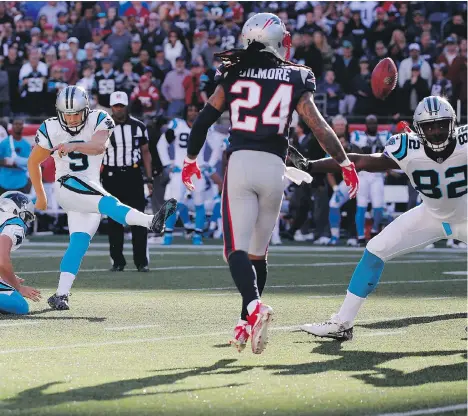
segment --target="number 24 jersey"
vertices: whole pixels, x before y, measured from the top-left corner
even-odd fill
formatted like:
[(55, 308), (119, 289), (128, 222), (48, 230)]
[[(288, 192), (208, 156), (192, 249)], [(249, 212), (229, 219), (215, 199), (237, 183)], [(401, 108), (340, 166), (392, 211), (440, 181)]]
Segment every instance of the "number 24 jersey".
[(465, 222), (467, 218), (467, 161), (468, 139), (468, 125), (458, 127), (455, 131), (456, 145), (452, 154), (445, 160), (438, 163), (427, 156), (423, 146), (415, 133), (402, 134), (391, 137), (386, 145), (385, 154), (396, 162), (407, 175), (413, 186), (420, 194), (423, 202), (428, 210), (434, 217), (448, 222), (457, 223)]

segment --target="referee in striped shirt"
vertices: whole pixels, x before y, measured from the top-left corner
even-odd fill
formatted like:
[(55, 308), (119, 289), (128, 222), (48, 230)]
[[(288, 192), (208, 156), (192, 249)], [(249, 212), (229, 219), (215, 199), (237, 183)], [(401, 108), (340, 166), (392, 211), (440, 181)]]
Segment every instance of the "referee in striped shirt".
[[(126, 93), (121, 91), (111, 93), (110, 102), (112, 117), (116, 124), (103, 160), (102, 181), (103, 187), (123, 203), (140, 211), (144, 211), (146, 203), (144, 192), (144, 183), (148, 185), (150, 192), (152, 192), (152, 173), (151, 158), (148, 143), (148, 135), (146, 126), (139, 120), (128, 114), (128, 97)], [(123, 254), (124, 230), (123, 226), (109, 218), (109, 233), (110, 254), (113, 264), (111, 271), (124, 271), (126, 261)], [(134, 262), (139, 272), (148, 272), (147, 237), (147, 228), (132, 225), (131, 229), (132, 233), (133, 256)], [(143, 165), (146, 178), (143, 177), (142, 167)]]

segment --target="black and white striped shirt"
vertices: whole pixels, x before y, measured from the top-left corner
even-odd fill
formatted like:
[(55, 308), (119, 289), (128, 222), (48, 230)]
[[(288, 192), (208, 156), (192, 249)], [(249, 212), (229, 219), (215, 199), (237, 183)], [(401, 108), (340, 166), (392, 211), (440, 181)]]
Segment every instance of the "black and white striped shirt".
[(125, 167), (139, 165), (142, 157), (141, 152), (141, 146), (148, 143), (148, 134), (147, 129), (143, 122), (131, 116), (130, 115), (123, 124), (116, 124), (115, 128), (110, 138), (110, 142), (108, 146), (103, 160), (103, 165), (111, 167)]

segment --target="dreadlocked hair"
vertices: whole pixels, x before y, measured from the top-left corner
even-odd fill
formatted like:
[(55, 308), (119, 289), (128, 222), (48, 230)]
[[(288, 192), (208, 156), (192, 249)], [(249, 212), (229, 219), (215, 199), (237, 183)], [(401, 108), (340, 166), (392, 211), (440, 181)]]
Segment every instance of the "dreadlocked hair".
[(213, 54), (220, 58), (223, 65), (229, 71), (233, 69), (238, 72), (248, 68), (253, 68), (269, 66), (273, 66), (286, 65), (304, 68), (311, 70), (311, 68), (285, 60), (280, 59), (271, 53), (264, 51), (265, 45), (262, 43), (254, 41), (245, 49), (232, 49)]

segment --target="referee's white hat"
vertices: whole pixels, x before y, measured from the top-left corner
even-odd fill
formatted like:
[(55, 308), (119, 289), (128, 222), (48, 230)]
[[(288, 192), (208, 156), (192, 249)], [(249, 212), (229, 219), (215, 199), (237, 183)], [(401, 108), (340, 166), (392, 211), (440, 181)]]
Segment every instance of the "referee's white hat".
[(126, 106), (128, 106), (128, 97), (126, 93), (122, 91), (114, 91), (110, 96), (110, 106), (116, 105), (119, 104)]

